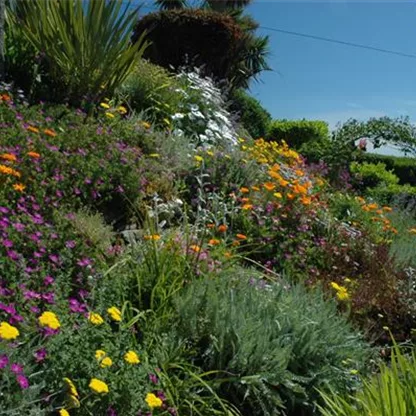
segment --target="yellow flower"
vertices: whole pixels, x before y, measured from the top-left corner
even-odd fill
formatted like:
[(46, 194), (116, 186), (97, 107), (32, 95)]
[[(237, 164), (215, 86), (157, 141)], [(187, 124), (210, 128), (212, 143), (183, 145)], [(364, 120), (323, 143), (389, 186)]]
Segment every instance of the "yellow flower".
[(105, 109), (109, 109), (111, 107), (106, 103), (102, 102), (101, 104), (100, 102), (100, 106)]
[(113, 306), (108, 309), (107, 310), (108, 313), (114, 321), (120, 322), (122, 319), (121, 312), (117, 307)]
[(92, 312), (88, 314), (88, 318), (91, 323), (95, 325), (100, 325), (104, 323), (104, 321), (102, 317), (97, 313), (92, 313)]
[(99, 362), (101, 367), (104, 368), (112, 366), (113, 363), (110, 357), (106, 356), (106, 355), (105, 351), (101, 350), (97, 350), (95, 353), (95, 357)]
[(277, 192), (273, 194), (276, 198), (281, 199), (282, 198), (282, 194), (279, 192)]
[(107, 117), (111, 119), (113, 119), (115, 117), (114, 114), (110, 113), (111, 112), (107, 112), (105, 113), (106, 117)]
[(202, 162), (204, 161), (203, 157), (199, 156), (200, 155), (195, 155), (194, 158), (197, 162)]
[(90, 389), (99, 394), (105, 394), (109, 392), (109, 390), (108, 385), (104, 382), (96, 378), (92, 378), (89, 384)]
[(19, 330), (15, 327), (11, 325), (6, 322), (1, 322), (0, 325), (0, 339), (8, 340), (12, 340), (18, 337), (20, 333), (19, 334)]
[(117, 109), (117, 111), (121, 114), (125, 114), (127, 113), (127, 109), (123, 106), (119, 106)]
[(70, 395), (69, 395), (67, 399), (68, 401), (67, 405), (71, 407), (69, 408), (79, 408), (80, 406), (80, 402), (76, 396)]
[(244, 210), (249, 210), (253, 209), (253, 205), (248, 203), (247, 203), (243, 205), (242, 208)]
[(26, 186), (20, 183), (19, 184), (15, 184), (13, 185), (13, 189), (17, 191), (18, 192), (23, 192), (26, 187)]
[(20, 172), (17, 171), (5, 165), (1, 164), (0, 165), (0, 173), (2, 173), (6, 175), (14, 176), (20, 178), (21, 176)]
[(70, 416), (69, 412), (65, 409), (60, 409), (59, 411), (59, 415), (62, 416)]
[(79, 397), (77, 390), (74, 383), (68, 378), (66, 377), (62, 379), (66, 383), (71, 395), (75, 397)]
[(148, 393), (145, 400), (149, 407), (152, 409), (161, 407), (163, 403), (161, 399), (156, 396), (156, 395), (152, 393)]
[(142, 121), (141, 124), (144, 128), (149, 129), (150, 129), (151, 125), (151, 124), (145, 121)]
[(214, 156), (214, 152), (207, 150), (206, 153), (210, 156)]
[(42, 313), (42, 314), (38, 319), (39, 322), (41, 326), (45, 327), (45, 326), (51, 329), (55, 330), (61, 327), (59, 320), (56, 315), (56, 314), (52, 312), (47, 311)]
[(148, 156), (154, 158), (159, 158), (160, 156), (160, 154), (156, 153), (151, 153), (153, 154), (149, 154)]
[(416, 235), (416, 228), (412, 228), (408, 230), (410, 231), (409, 232), (412, 234)]
[(138, 355), (134, 351), (130, 350), (124, 355), (124, 360), (128, 363), (133, 365), (141, 363)]
[(160, 240), (161, 236), (157, 234), (152, 234), (154, 235), (145, 235), (144, 238), (145, 240), (149, 240), (156, 241)]

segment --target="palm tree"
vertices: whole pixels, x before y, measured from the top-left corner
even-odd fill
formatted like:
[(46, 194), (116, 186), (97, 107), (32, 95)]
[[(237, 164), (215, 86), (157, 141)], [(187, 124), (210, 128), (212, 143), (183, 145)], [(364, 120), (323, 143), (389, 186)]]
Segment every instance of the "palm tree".
[[(201, 8), (207, 8), (216, 11), (221, 12), (225, 12), (231, 10), (242, 9), (248, 5), (253, 1), (251, 0), (201, 0), (195, 4)], [(191, 6), (192, 2), (188, 0), (155, 0), (156, 5), (162, 10), (182, 9)]]

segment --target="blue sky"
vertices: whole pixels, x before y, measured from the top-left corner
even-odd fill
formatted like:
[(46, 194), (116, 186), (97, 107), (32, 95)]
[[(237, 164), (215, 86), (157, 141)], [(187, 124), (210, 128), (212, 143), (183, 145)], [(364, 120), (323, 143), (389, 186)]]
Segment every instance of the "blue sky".
[[(270, 64), (274, 71), (261, 75), (261, 83), (252, 84), (251, 92), (270, 112), (274, 118), (302, 118), (326, 120), (332, 126), (351, 117), (365, 119), (374, 116), (387, 115), (393, 117), (405, 115), (416, 121), (416, 59), (397, 56), (273, 32), (259, 30), (270, 37)], [(287, 2), (267, 0), (255, 0), (248, 10), (261, 25), (384, 48), (416, 55), (416, 3), (375, 1), (360, 2), (354, 1), (328, 1), (324, 2), (308, 1), (295, 1)]]

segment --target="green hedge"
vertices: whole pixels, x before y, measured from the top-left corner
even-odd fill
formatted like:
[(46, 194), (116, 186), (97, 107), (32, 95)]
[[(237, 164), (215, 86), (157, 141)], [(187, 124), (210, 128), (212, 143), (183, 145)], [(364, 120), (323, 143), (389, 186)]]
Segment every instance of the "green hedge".
[(394, 185), (398, 184), (399, 179), (393, 172), (386, 169), (386, 165), (380, 162), (376, 164), (367, 162), (361, 163), (353, 162), (350, 166), (351, 174), (352, 172), (357, 183), (356, 188), (363, 190), (368, 188), (372, 188), (383, 185), (385, 186)]
[(134, 42), (143, 32), (147, 32), (147, 38), (151, 43), (144, 56), (152, 62), (165, 68), (187, 66), (204, 67), (204, 75), (211, 75), (215, 78), (222, 79), (227, 79), (231, 77), (236, 64), (240, 59), (244, 43), (244, 32), (231, 16), (209, 10), (191, 9), (171, 10), (147, 14), (137, 22), (132, 38)]
[(325, 151), (330, 145), (329, 132), (329, 128), (326, 122), (318, 120), (275, 120), (270, 124), (265, 139), (278, 141), (285, 140), (288, 144), (290, 146), (297, 150), (311, 162), (315, 162), (322, 158), (325, 153)]
[(406, 184), (416, 186), (416, 158), (391, 156), (374, 154), (370, 153), (363, 154), (363, 161), (371, 163), (378, 163), (380, 162), (386, 165), (386, 168), (393, 171), (395, 175), (399, 177), (399, 182), (401, 185)]
[(238, 115), (240, 121), (253, 138), (259, 138), (265, 136), (269, 125), (272, 119), (270, 113), (263, 107), (259, 101), (243, 90), (237, 90), (231, 94), (231, 99), (230, 110)]

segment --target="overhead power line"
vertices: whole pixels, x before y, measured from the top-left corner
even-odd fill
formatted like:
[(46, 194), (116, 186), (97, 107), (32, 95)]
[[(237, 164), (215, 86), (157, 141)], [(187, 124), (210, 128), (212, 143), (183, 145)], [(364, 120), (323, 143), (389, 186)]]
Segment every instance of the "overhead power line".
[(272, 28), (264, 26), (260, 26), (261, 29), (282, 33), (295, 36), (307, 38), (338, 44), (364, 49), (385, 53), (400, 56), (409, 58), (416, 59), (416, 54), (410, 54), (372, 46), (360, 44), (324, 37), (303, 33), (275, 28)]

